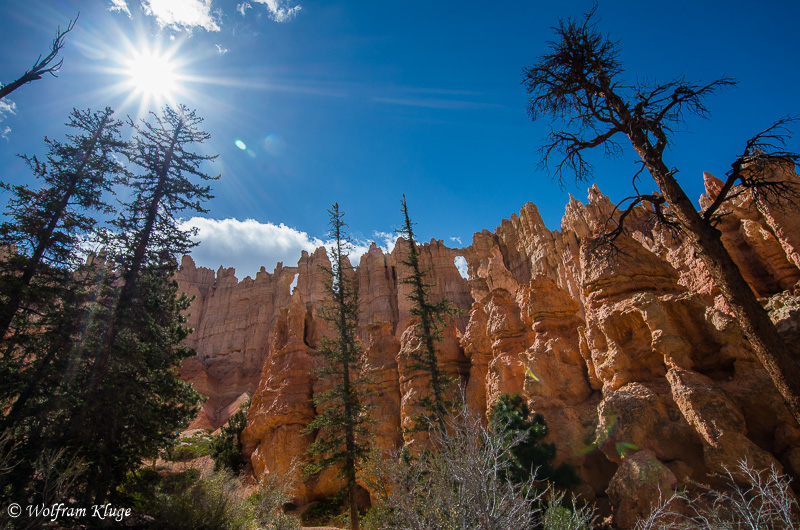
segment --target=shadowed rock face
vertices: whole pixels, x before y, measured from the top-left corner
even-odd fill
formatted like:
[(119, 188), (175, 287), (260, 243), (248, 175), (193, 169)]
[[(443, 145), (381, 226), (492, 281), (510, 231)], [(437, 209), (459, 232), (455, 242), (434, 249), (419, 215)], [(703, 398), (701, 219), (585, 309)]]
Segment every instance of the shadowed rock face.
[[(435, 240), (420, 246), (422, 266), (429, 271), (432, 299), (447, 299), (463, 311), (445, 328), (438, 358), (445, 374), (462, 385), (467, 404), (485, 418), (500, 395), (520, 391), (533, 411), (544, 414), (551, 432), (546, 440), (558, 444), (557, 459), (574, 465), (584, 483), (577, 489), (585, 498), (609, 497), (618, 526), (626, 527), (658, 497), (658, 489), (700, 479), (744, 459), (761, 466), (773, 465), (800, 478), (800, 432), (748, 345), (698, 257), (678, 237), (649, 223), (649, 212), (640, 208), (629, 217), (630, 233), (617, 241), (617, 252), (594, 252), (588, 240), (612, 218), (613, 204), (593, 186), (586, 206), (571, 197), (559, 231), (547, 230), (535, 206), (529, 203), (494, 230), (476, 233), (470, 246), (454, 250)], [(238, 282), (231, 268), (214, 273), (184, 258), (178, 279), (183, 291), (196, 297), (189, 312), (194, 332), (187, 341), (199, 354), (183, 364), (184, 377), (210, 398), (192, 427), (217, 428), (227, 420), (245, 394), (253, 397), (242, 442), (256, 475), (288, 470), (314, 437), (302, 429), (316, 414), (311, 398), (328, 386), (315, 376), (317, 342), (331, 330), (321, 315), (326, 295), (322, 267), (330, 265), (323, 249), (303, 254), (296, 267), (279, 267)], [(388, 255), (373, 244), (355, 272), (361, 299), (361, 338), (371, 376), (375, 445), (386, 452), (403, 444), (424, 445), (424, 438), (400, 431), (413, 423), (415, 397), (429, 393), (426, 375), (409, 368), (406, 353), (420, 347), (413, 325), (404, 264), (408, 244), (402, 238)], [(796, 284), (800, 278), (800, 212), (774, 209), (759, 213), (746, 193), (728, 205), (721, 227), (724, 243), (758, 296), (762, 296), (779, 328), (791, 341), (800, 338), (800, 301)], [(333, 493), (340, 487), (333, 470), (297, 486), (297, 500), (309, 500)], [(702, 205), (713, 199), (721, 183), (708, 173)], [(466, 257), (470, 279), (461, 278), (454, 264), (456, 256)], [(798, 178), (788, 167), (767, 168), (778, 177)], [(297, 287), (289, 292), (296, 274)]]

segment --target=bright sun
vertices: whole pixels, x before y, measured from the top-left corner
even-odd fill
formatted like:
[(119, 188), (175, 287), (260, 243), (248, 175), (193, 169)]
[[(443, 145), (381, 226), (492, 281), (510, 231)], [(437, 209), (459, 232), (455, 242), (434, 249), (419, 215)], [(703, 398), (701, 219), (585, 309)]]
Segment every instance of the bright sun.
[(167, 56), (150, 51), (134, 52), (133, 57), (128, 61), (126, 73), (128, 77), (128, 82), (130, 86), (147, 98), (153, 98), (157, 100), (170, 99), (177, 88), (177, 77), (174, 66)]

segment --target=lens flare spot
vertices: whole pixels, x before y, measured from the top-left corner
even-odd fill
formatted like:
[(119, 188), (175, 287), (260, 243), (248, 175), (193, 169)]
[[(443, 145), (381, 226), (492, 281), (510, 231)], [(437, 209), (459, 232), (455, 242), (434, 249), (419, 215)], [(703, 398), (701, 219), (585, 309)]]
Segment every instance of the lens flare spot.
[(635, 452), (639, 450), (639, 448), (637, 445), (627, 442), (618, 442), (615, 444), (615, 448), (619, 456), (624, 459), (628, 454), (630, 452)]
[[(618, 417), (614, 414), (607, 420), (607, 426), (603, 433), (601, 433), (597, 436), (595, 441), (591, 445), (587, 446), (583, 452), (583, 454), (587, 454), (592, 451), (596, 449), (608, 439), (611, 433), (614, 429), (617, 422)], [(617, 447), (618, 452), (620, 447)]]
[(285, 147), (285, 142), (282, 137), (274, 133), (271, 133), (265, 138), (264, 143), (264, 147), (267, 152), (275, 156), (280, 154), (284, 151)]
[(234, 142), (236, 146), (236, 147), (243, 151), (247, 149), (247, 147), (245, 143), (242, 140), (238, 139)]
[(540, 382), (540, 379), (533, 373), (529, 367), (526, 367), (525, 372), (525, 374), (536, 382)]

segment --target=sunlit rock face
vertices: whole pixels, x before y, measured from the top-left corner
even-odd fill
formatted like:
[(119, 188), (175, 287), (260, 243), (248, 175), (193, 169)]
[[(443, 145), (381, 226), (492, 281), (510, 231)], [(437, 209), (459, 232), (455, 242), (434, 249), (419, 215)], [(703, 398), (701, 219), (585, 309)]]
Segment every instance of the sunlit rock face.
[(258, 386), (262, 368), (270, 350), (269, 340), (270, 332), (275, 326), (281, 310), (287, 307), (290, 298), (289, 287), (298, 269), (279, 265), (271, 275), (262, 268), (254, 280), (248, 277), (238, 282), (233, 269), (220, 268), (216, 273), (203, 267), (197, 268), (191, 258), (184, 257), (177, 277), (181, 290), (194, 298), (186, 324), (195, 330), (186, 340), (187, 345), (195, 349), (197, 356), (184, 362), (182, 369), (184, 379), (193, 382), (198, 391), (209, 397), (192, 428), (217, 428), (226, 422), (229, 416), (225, 409), (244, 393), (252, 395)]
[[(586, 205), (571, 197), (558, 231), (547, 230), (535, 206), (529, 203), (494, 230), (476, 233), (470, 246), (454, 250), (435, 240), (419, 246), (423, 269), (428, 270), (433, 300), (447, 299), (462, 311), (444, 329), (438, 355), (441, 368), (472, 409), (487, 422), (492, 406), (503, 393), (521, 392), (532, 411), (545, 415), (549, 428), (548, 441), (558, 444), (557, 461), (573, 464), (583, 482), (576, 490), (587, 499), (606, 498), (619, 528), (629, 527), (662, 489), (708, 478), (743, 459), (763, 467), (774, 466), (800, 479), (800, 432), (745, 339), (698, 256), (677, 235), (650, 222), (650, 212), (640, 207), (627, 218), (628, 234), (617, 239), (615, 252), (597, 251), (590, 239), (615, 219), (612, 202), (593, 186)], [(313, 371), (321, 362), (315, 348), (332, 329), (322, 316), (326, 298), (324, 266), (330, 265), (322, 248), (311, 254), (303, 253), (296, 267), (278, 266), (273, 273), (260, 272), (255, 280), (237, 281), (231, 269), (199, 269), (186, 257), (178, 277), (182, 290), (195, 297), (188, 322), (196, 331), (187, 341), (199, 354), (183, 364), (184, 377), (210, 398), (192, 427), (216, 429), (226, 421), (244, 394), (253, 395), (242, 443), (256, 476), (288, 470), (315, 437), (303, 429), (317, 413), (312, 398), (330, 386)], [(391, 254), (371, 246), (354, 273), (361, 299), (360, 336), (371, 378), (374, 445), (383, 450), (424, 447), (425, 438), (406, 429), (414, 424), (416, 398), (430, 391), (427, 376), (409, 364), (408, 353), (420, 347), (408, 299), (407, 243), (401, 239)], [(790, 209), (756, 208), (751, 197), (743, 193), (726, 207), (720, 226), (724, 243), (784, 335), (793, 343), (800, 339), (800, 212)], [(333, 471), (298, 483), (294, 494), (300, 502), (335, 493), (340, 486)], [(712, 202), (722, 183), (706, 173), (702, 206)], [(771, 177), (799, 179), (788, 166), (767, 167)], [(460, 255), (466, 259), (469, 278), (462, 278), (453, 262)], [(630, 492), (642, 492), (635, 503)]]

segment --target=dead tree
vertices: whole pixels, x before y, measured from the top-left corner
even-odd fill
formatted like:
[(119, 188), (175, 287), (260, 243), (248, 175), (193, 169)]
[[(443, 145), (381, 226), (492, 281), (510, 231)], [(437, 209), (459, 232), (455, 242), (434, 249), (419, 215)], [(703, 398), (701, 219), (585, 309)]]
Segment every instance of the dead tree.
[(73, 28), (78, 19), (79, 15), (74, 20), (70, 20), (66, 29), (62, 31), (59, 26), (57, 30), (57, 35), (51, 44), (50, 51), (44, 58), (40, 55), (30, 70), (26, 71), (23, 75), (14, 81), (4, 85), (0, 85), (0, 100), (18, 88), (30, 82), (41, 79), (46, 73), (56, 77), (59, 70), (63, 63), (63, 58), (54, 63), (65, 43), (65, 37)]
[[(720, 89), (737, 84), (732, 78), (721, 78), (706, 84), (688, 82), (682, 76), (661, 84), (643, 81), (628, 86), (620, 80), (623, 71), (617, 43), (598, 31), (595, 14), (596, 6), (580, 20), (560, 20), (549, 53), (539, 58), (536, 64), (523, 70), (523, 83), (530, 95), (527, 110), (533, 120), (548, 116), (563, 122), (564, 130), (552, 130), (541, 150), (543, 166), (555, 161), (553, 176), (561, 183), (566, 174), (574, 174), (577, 181), (586, 181), (592, 174), (592, 165), (584, 158), (587, 151), (603, 146), (606, 155), (620, 155), (623, 149), (617, 138), (627, 138), (642, 162), (642, 169), (633, 176), (635, 194), (617, 206), (622, 210), (615, 228), (599, 236), (607, 242), (622, 233), (626, 218), (638, 204), (651, 205), (656, 220), (679, 232), (700, 257), (741, 326), (743, 332), (795, 418), (800, 424), (800, 366), (722, 244), (720, 232), (715, 227), (721, 205), (746, 189), (753, 194), (759, 207), (793, 200), (800, 192), (793, 183), (760, 177), (759, 172), (747, 170), (778, 162), (796, 162), (798, 154), (783, 151), (789, 119), (784, 118), (749, 140), (744, 151), (734, 162), (721, 192), (704, 212), (699, 213), (675, 178), (678, 169), (669, 167), (664, 160), (664, 150), (689, 113), (708, 118), (709, 112), (704, 103), (705, 98)], [(638, 193), (637, 182), (645, 168), (650, 174), (661, 192), (652, 194)]]

